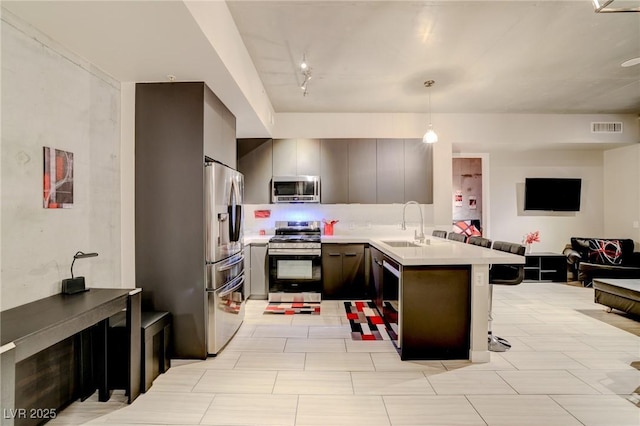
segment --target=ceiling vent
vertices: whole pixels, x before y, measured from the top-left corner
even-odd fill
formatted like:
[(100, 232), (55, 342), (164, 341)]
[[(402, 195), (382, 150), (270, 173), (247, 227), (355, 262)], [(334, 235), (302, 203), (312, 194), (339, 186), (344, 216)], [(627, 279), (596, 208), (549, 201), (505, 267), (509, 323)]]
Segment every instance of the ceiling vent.
[(623, 133), (623, 122), (591, 122), (591, 133)]

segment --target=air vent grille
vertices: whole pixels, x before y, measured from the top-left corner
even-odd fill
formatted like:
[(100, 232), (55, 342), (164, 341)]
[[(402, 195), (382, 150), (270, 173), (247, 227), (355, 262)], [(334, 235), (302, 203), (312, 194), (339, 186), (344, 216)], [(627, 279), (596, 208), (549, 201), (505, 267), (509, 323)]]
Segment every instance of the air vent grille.
[(623, 122), (591, 122), (591, 133), (623, 133)]

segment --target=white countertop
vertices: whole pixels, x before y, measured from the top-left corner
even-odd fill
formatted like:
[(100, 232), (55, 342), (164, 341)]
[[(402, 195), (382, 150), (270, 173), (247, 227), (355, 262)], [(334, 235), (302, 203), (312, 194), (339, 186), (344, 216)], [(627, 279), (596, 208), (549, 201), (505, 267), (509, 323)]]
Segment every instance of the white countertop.
[[(410, 239), (393, 237), (377, 237), (371, 238), (364, 235), (344, 235), (324, 236), (320, 239), (324, 243), (365, 243), (373, 246), (403, 266), (436, 265), (500, 264), (525, 264), (525, 257), (472, 245), (439, 238), (431, 236), (427, 237), (429, 244), (419, 244), (419, 247), (392, 247), (383, 241), (411, 241)], [(245, 244), (263, 244), (267, 243), (271, 235), (260, 236), (252, 235), (244, 238)]]
[(399, 263), (404, 266), (435, 265), (458, 265), (481, 264), (524, 264), (526, 257), (464, 243), (433, 237), (428, 237), (429, 244), (422, 244), (418, 247), (393, 247), (383, 243), (389, 239), (372, 239), (369, 243)]

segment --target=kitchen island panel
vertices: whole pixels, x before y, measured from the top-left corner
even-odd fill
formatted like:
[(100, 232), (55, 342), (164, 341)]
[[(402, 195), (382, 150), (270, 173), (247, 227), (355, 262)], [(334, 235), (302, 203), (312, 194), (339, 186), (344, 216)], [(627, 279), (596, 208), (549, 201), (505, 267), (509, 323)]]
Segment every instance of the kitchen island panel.
[(400, 298), (401, 320), (401, 330), (399, 344), (401, 359), (408, 360), (469, 359), (471, 328), (471, 268), (468, 264), (462, 266), (441, 266), (405, 267), (402, 271)]

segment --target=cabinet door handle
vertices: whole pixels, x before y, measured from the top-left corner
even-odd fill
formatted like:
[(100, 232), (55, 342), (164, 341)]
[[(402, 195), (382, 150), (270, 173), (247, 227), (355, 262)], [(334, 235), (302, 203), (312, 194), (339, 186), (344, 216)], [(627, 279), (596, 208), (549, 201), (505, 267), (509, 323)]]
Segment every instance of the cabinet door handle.
[(374, 262), (378, 265), (382, 267), (383, 265), (382, 261), (380, 261), (376, 259), (374, 259)]
[(340, 253), (329, 253), (329, 256), (340, 256)]
[(344, 253), (345, 256), (355, 256), (358, 254), (356, 253)]

